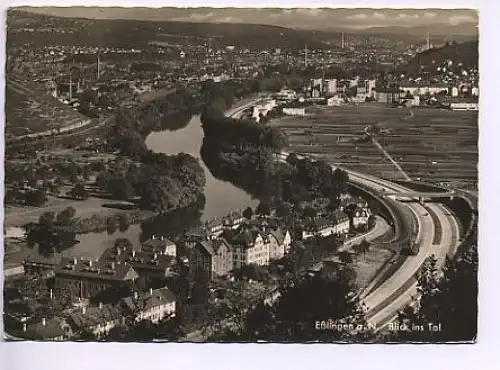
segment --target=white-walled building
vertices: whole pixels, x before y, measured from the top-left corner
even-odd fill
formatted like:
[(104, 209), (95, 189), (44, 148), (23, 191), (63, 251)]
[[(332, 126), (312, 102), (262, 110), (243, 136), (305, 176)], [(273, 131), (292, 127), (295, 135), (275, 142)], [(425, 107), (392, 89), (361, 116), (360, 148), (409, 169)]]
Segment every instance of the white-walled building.
[(345, 234), (349, 232), (349, 217), (344, 212), (340, 211), (336, 211), (330, 218), (322, 218), (313, 220), (310, 224), (305, 227), (303, 231), (302, 237), (304, 240), (317, 236), (325, 237), (334, 234)]
[(304, 107), (300, 107), (302, 108), (283, 108), (283, 114), (293, 116), (305, 116), (306, 112)]
[(326, 79), (324, 82), (324, 91), (326, 96), (331, 96), (337, 93), (337, 79)]
[(176, 300), (174, 295), (168, 288), (164, 287), (156, 290), (150, 289), (149, 292), (141, 293), (134, 293), (134, 296), (122, 299), (121, 303), (125, 310), (127, 310), (131, 313), (136, 313), (136, 321), (147, 320), (151, 321), (153, 323), (157, 323), (164, 318), (170, 316), (175, 316), (176, 308)]
[(340, 95), (336, 95), (327, 99), (327, 106), (339, 106), (344, 103), (344, 99), (339, 96)]

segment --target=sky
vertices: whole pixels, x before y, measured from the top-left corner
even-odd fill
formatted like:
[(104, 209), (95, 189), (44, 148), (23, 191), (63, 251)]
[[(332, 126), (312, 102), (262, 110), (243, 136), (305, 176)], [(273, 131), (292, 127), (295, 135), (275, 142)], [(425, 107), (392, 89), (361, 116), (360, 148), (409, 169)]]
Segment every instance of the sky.
[(424, 27), (428, 25), (442, 24), (444, 26), (454, 26), (478, 24), (478, 16), (476, 10), (464, 9), (335, 9), (316, 8), (306, 9), (248, 8), (155, 8), (113, 8), (83, 7), (53, 8), (44, 7), (35, 10), (40, 13), (62, 16), (108, 19), (132, 19), (174, 21), (199, 22), (249, 23), (281, 26), (295, 28), (327, 30), (336, 29), (347, 29), (360, 30), (373, 27)]

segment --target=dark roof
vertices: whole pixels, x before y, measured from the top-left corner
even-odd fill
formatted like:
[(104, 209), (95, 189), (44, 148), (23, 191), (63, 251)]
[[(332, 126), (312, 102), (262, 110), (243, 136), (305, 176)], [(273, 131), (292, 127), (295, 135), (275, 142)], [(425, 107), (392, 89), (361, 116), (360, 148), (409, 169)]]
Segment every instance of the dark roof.
[(143, 246), (148, 247), (155, 249), (159, 249), (163, 248), (163, 249), (167, 246), (175, 245), (175, 243), (169, 239), (168, 238), (160, 237), (153, 237), (153, 238), (146, 240), (143, 244)]
[(338, 210), (331, 215), (331, 219), (332, 219), (334, 225), (336, 225), (349, 219), (346, 213)]
[(172, 266), (175, 262), (175, 257), (154, 252), (149, 252), (133, 250), (134, 249), (112, 247), (105, 250), (101, 256), (100, 263), (108, 265), (113, 262), (115, 262), (115, 267), (117, 264), (130, 266), (137, 270), (143, 269), (154, 270), (164, 270)]
[(224, 238), (218, 238), (214, 240), (213, 241), (213, 249), (215, 253), (218, 253), (221, 246), (224, 245), (230, 250), (231, 248), (231, 246), (229, 242)]
[(138, 294), (136, 299), (134, 296), (123, 298), (122, 302), (125, 307), (131, 311), (142, 310), (150, 310), (151, 308), (159, 306), (168, 303), (175, 302), (176, 298), (175, 296), (168, 288), (164, 287), (159, 289), (154, 290), (150, 293), (151, 292), (146, 292)]
[(204, 240), (206, 241), (201, 241), (196, 244), (196, 246), (199, 246), (204, 250), (210, 255), (212, 256), (216, 254), (215, 253), (213, 246), (213, 242), (210, 240)]
[(282, 244), (284, 241), (286, 234), (286, 230), (282, 231), (282, 229), (280, 228), (275, 229), (277, 230), (271, 230), (269, 233), (274, 236), (277, 240), (279, 244)]
[(61, 275), (99, 279), (106, 280), (134, 280), (138, 275), (130, 265), (123, 263), (113, 263), (101, 259), (98, 261), (78, 259), (76, 258), (63, 258), (59, 264), (55, 268), (55, 275)]
[(51, 266), (55, 266), (61, 262), (62, 258), (62, 254), (60, 253), (55, 253), (49, 256), (44, 256), (37, 253), (34, 253), (29, 255), (25, 258), (24, 263), (31, 264), (47, 265)]
[(107, 305), (97, 306), (86, 308), (85, 313), (82, 311), (77, 312), (70, 315), (71, 321), (78, 330), (95, 326), (101, 324), (116, 320), (123, 316), (122, 313), (118, 307), (108, 304)]
[(42, 321), (27, 326), (27, 330), (24, 334), (25, 337), (29, 339), (50, 339), (62, 336), (65, 334), (63, 327), (65, 324), (65, 320), (61, 318), (57, 317), (53, 317), (45, 320), (45, 326)]

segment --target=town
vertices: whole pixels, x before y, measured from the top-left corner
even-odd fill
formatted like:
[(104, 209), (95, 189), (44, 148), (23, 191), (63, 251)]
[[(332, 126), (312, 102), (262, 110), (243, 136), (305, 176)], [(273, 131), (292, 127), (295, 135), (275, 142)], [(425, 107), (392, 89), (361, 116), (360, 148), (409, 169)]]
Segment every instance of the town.
[[(17, 8), (7, 13), (4, 307), (4, 329), (9, 340), (148, 341), (430, 341), (473, 340), (477, 327), (469, 322), (456, 323), (452, 314), (436, 324), (433, 320), (448, 308), (433, 304), (429, 286), (434, 284), (442, 295), (454, 292), (447, 305), (462, 307), (469, 320), (476, 320), (477, 278), (477, 187), (479, 82), (477, 34), (459, 35), (428, 31), (417, 34), (306, 30), (253, 24), (203, 23), (133, 19), (98, 19), (51, 14), (51, 8)], [(412, 327), (438, 325), (440, 330), (402, 332), (389, 329), (395, 325)], [(315, 322), (335, 322), (350, 330), (317, 330)], [(472, 280), (470, 289), (462, 289), (463, 278)]]

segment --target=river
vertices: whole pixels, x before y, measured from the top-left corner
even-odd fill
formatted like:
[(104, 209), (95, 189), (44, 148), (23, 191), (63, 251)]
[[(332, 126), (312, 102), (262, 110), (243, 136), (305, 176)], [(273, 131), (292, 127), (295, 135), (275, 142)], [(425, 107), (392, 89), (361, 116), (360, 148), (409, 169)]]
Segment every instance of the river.
[[(205, 199), (205, 205), (202, 211), (201, 220), (205, 221), (217, 217), (223, 216), (236, 209), (242, 209), (248, 206), (256, 207), (258, 201), (243, 190), (235, 186), (230, 182), (223, 181), (215, 178), (200, 157), (200, 151), (204, 135), (199, 115), (193, 115), (188, 124), (183, 127), (173, 130), (168, 129), (150, 133), (146, 139), (146, 146), (153, 151), (173, 155), (183, 152), (198, 158), (205, 173), (206, 183), (204, 191)], [(92, 258), (98, 258), (103, 250), (113, 245), (115, 239), (124, 237), (129, 239), (136, 248), (140, 246), (141, 225), (133, 225), (124, 233), (118, 232), (110, 235), (105, 232), (101, 233), (89, 233), (76, 236), (80, 243), (66, 250), (64, 254), (70, 256), (82, 256)], [(154, 228), (161, 232), (162, 222), (157, 222)]]

